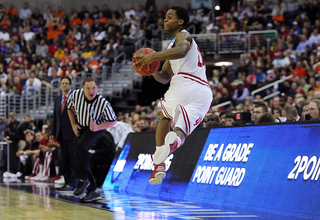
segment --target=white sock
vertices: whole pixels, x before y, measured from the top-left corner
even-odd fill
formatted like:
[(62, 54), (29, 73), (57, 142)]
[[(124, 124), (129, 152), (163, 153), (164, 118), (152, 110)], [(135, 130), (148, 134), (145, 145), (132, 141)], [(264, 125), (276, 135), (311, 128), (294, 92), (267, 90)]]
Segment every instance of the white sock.
[(44, 165), (43, 167), (43, 165), (39, 165), (39, 173), (42, 174), (43, 170)]
[(56, 175), (59, 175), (59, 167), (57, 166), (55, 166)]

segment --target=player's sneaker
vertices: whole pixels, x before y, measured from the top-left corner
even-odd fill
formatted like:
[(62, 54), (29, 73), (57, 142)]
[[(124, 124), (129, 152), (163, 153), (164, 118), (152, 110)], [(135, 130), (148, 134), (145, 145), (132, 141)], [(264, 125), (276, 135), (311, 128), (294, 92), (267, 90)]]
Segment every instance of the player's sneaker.
[(45, 175), (44, 175), (37, 181), (46, 182), (49, 178), (49, 177)]
[(27, 176), (25, 176), (25, 180), (31, 179), (30, 178), (35, 176), (36, 175), (32, 173), (31, 175)]
[(62, 176), (61, 174), (60, 179), (54, 181), (55, 184), (60, 184), (64, 185), (65, 184), (65, 180), (63, 174)]
[(53, 182), (60, 179), (60, 176), (59, 175), (55, 175), (55, 176), (46, 180), (46, 182)]
[(160, 147), (157, 147), (157, 148), (153, 156), (153, 160), (154, 164), (158, 165), (164, 162), (167, 157), (178, 148), (178, 144), (177, 135), (175, 132), (172, 131), (168, 133), (165, 138), (165, 144)]
[(9, 178), (13, 175), (9, 172), (7, 171), (3, 173), (3, 177), (5, 178)]
[(165, 163), (162, 163), (158, 165), (154, 164), (154, 170), (150, 178), (149, 179), (149, 183), (152, 184), (157, 185), (162, 183), (162, 179), (166, 176), (166, 171), (165, 173), (166, 168)]
[(40, 180), (44, 175), (43, 176), (42, 172), (40, 172), (35, 176), (30, 178), (30, 180), (36, 181), (40, 181)]

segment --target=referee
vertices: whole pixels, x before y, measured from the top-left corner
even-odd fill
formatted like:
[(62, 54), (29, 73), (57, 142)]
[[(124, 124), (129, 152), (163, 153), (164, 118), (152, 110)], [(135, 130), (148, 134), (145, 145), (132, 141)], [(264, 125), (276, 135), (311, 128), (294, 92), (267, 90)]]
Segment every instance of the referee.
[(98, 86), (96, 81), (93, 77), (89, 77), (84, 80), (82, 89), (75, 90), (68, 96), (67, 107), (68, 113), (73, 131), (76, 136), (73, 143), (74, 147), (75, 164), (76, 164), (75, 174), (78, 179), (77, 185), (74, 191), (74, 195), (80, 196), (87, 188), (87, 193), (85, 197), (81, 199), (81, 202), (92, 202), (101, 199), (100, 195), (96, 190), (96, 182), (90, 168), (90, 161), (91, 155), (88, 151), (92, 146), (101, 136), (106, 129), (116, 124), (116, 116), (109, 102), (104, 97), (97, 93)]

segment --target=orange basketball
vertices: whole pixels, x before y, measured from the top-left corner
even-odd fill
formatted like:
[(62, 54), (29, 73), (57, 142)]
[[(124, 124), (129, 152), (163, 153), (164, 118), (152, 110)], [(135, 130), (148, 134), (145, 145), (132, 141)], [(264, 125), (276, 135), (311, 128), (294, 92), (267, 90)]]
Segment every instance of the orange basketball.
[(156, 72), (160, 65), (160, 60), (154, 60), (149, 66), (149, 72), (147, 66), (144, 66), (140, 71), (140, 64), (137, 65), (133, 64), (141, 58), (139, 58), (134, 57), (134, 56), (139, 55), (149, 54), (155, 52), (153, 49), (149, 48), (142, 48), (138, 50), (134, 53), (134, 54), (133, 58), (132, 59), (132, 63), (133, 67), (137, 73), (141, 74), (139, 75), (147, 76), (151, 75), (155, 72)]

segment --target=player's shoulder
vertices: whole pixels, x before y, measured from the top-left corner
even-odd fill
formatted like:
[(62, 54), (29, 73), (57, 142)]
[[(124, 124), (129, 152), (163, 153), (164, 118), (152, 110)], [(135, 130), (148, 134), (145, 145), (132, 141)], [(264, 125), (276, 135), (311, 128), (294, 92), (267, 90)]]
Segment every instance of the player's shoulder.
[(192, 40), (192, 36), (189, 32), (185, 30), (181, 30), (176, 36), (177, 40), (188, 40), (188, 41)]

